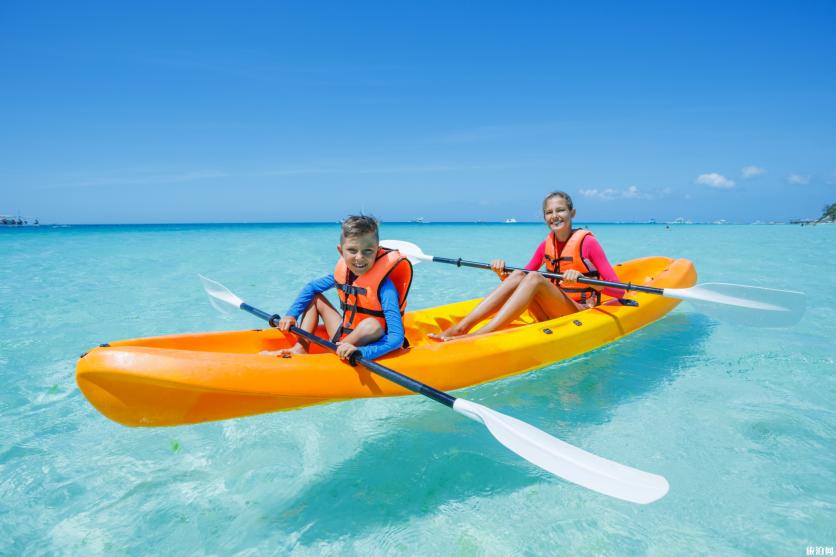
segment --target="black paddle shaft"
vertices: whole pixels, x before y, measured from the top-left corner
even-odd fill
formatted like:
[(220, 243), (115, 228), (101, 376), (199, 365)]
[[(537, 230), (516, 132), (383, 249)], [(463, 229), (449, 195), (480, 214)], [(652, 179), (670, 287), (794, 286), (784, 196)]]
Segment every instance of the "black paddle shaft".
[[(415, 380), (387, 367), (361, 357), (360, 352), (356, 350), (348, 360), (351, 365), (359, 364), (376, 374), (381, 376), (411, 391), (428, 397), (449, 407), (453, 407), (456, 397)], [(293, 333), (332, 351), (336, 351), (337, 345), (293, 325), (290, 329)], [(267, 313), (246, 303), (241, 303), (240, 308), (266, 321), (273, 327), (277, 326), (280, 319), (280, 315)]]
[[(584, 277), (579, 277), (576, 282), (604, 287), (609, 287), (621, 289), (629, 291), (636, 291), (660, 295), (664, 295), (664, 290), (660, 288), (623, 283), (592, 279)], [(490, 264), (459, 259), (452, 259), (433, 256), (431, 261), (462, 266), (485, 269), (492, 269)], [(527, 274), (533, 272), (538, 272), (545, 277), (559, 280), (563, 279), (563, 274), (538, 271), (506, 266), (505, 270), (509, 272), (517, 271), (521, 271)]]

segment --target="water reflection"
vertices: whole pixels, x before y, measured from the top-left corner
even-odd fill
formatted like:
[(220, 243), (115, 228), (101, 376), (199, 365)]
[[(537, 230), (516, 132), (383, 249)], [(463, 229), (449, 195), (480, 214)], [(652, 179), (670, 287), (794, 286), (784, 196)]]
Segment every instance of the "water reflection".
[[(429, 401), (409, 400), (416, 404), (426, 404), (426, 410), (416, 416), (392, 421), (387, 434), (365, 444), (361, 451), (293, 498), (276, 503), (268, 512), (274, 524), (298, 543), (309, 544), (347, 536), (358, 537), (365, 531), (389, 527), (436, 511), (440, 506), (472, 497), (511, 492), (541, 481), (559, 481), (504, 449), (479, 425), (457, 417)], [(603, 423), (617, 405), (653, 391), (674, 378), (700, 354), (713, 326), (706, 317), (696, 314), (677, 313), (615, 344), (582, 357), (532, 373), (460, 392), (463, 396), (537, 425), (559, 436), (585, 425)]]

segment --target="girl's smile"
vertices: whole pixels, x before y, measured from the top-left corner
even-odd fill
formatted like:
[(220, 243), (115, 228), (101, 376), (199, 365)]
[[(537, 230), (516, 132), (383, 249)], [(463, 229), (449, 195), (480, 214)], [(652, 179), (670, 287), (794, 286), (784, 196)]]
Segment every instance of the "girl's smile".
[(548, 199), (545, 204), (544, 209), (544, 219), (549, 228), (560, 240), (565, 241), (568, 237), (571, 231), (572, 225), (572, 220), (575, 216), (575, 212), (574, 208), (570, 209), (567, 202), (563, 197), (556, 196)]

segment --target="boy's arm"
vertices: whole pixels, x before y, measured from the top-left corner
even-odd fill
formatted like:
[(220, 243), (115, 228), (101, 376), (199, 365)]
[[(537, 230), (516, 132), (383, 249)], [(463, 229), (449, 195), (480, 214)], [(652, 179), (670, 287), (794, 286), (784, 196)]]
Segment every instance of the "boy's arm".
[(376, 341), (358, 348), (363, 358), (371, 360), (377, 358), (402, 347), (405, 334), (399, 304), (399, 294), (391, 280), (387, 278), (381, 286), (379, 293), (382, 308), (386, 322), (386, 331), (382, 337)]
[(301, 291), (294, 302), (286, 312), (286, 316), (290, 316), (296, 319), (308, 308), (315, 295), (334, 287), (336, 284), (333, 274), (331, 274), (314, 280), (308, 283)]

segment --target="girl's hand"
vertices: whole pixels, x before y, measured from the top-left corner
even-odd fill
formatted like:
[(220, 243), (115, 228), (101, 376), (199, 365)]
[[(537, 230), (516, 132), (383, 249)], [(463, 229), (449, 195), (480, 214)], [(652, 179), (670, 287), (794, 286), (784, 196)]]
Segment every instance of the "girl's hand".
[(345, 360), (349, 358), (352, 354), (358, 350), (358, 347), (352, 344), (344, 342), (337, 343), (337, 348), (335, 352), (340, 359)]
[(491, 269), (503, 280), (508, 273), (505, 270), (505, 261), (501, 259), (496, 259), (491, 261)]
[(291, 327), (296, 325), (297, 321), (295, 317), (290, 316), (286, 316), (281, 318), (277, 326), (278, 329), (282, 331), (288, 331)]
[(576, 282), (578, 278), (582, 276), (582, 275), (579, 271), (572, 269), (562, 272), (563, 276), (563, 281), (570, 282)]

